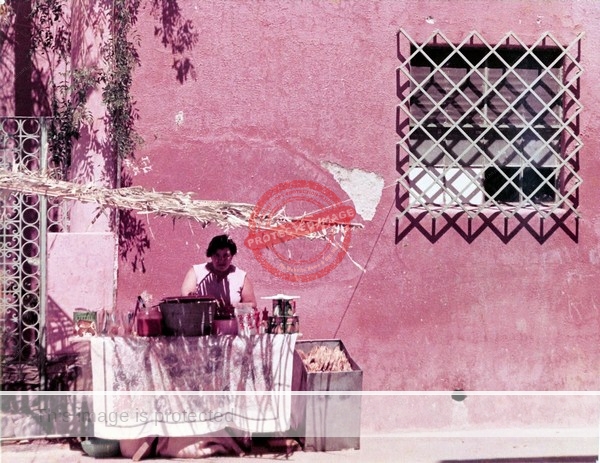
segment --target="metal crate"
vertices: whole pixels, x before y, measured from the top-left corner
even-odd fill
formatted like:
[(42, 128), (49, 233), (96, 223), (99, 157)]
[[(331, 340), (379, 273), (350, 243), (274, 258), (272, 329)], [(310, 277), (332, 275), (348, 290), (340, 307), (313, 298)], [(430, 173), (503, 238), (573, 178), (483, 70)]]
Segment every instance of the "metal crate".
[[(352, 371), (344, 372), (310, 372), (306, 369), (297, 351), (294, 358), (295, 390), (309, 393), (295, 397), (298, 403), (293, 409), (296, 415), (293, 420), (300, 443), (306, 451), (333, 451), (347, 449), (360, 449), (361, 394), (338, 394), (334, 392), (362, 392), (363, 372), (349, 354), (341, 340), (312, 340), (296, 342), (296, 349), (308, 354), (314, 346), (324, 345), (331, 348), (338, 346), (346, 355), (352, 367)], [(318, 394), (321, 390), (325, 394)]]

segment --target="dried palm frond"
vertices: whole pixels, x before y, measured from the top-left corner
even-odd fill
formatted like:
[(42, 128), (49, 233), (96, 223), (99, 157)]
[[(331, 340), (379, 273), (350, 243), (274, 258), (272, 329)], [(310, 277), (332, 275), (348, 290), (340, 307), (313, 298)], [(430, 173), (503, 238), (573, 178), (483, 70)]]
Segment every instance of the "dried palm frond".
[[(197, 200), (192, 198), (192, 193), (185, 193), (180, 191), (168, 192), (149, 191), (141, 187), (130, 187), (113, 189), (91, 184), (78, 184), (55, 179), (49, 176), (27, 171), (10, 171), (0, 168), (0, 189), (26, 194), (33, 194), (97, 204), (103, 207), (131, 210), (141, 213), (192, 219), (205, 225), (213, 223), (225, 229), (241, 227), (252, 227), (256, 229), (268, 229), (279, 224), (298, 222), (303, 218), (280, 215), (276, 217), (262, 218), (253, 217), (254, 205), (250, 204), (219, 201)], [(356, 228), (363, 227), (359, 224), (337, 223), (330, 223), (328, 227)], [(322, 231), (310, 234), (297, 235), (312, 239), (322, 239), (324, 235)]]

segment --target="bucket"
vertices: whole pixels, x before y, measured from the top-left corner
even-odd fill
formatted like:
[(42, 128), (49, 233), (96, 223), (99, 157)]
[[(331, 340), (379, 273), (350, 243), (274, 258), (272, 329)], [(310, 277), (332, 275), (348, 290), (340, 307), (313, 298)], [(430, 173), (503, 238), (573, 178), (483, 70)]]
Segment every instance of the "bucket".
[(207, 297), (188, 296), (186, 297), (175, 297), (163, 299), (159, 304), (162, 315), (163, 329), (163, 334), (169, 336), (197, 336), (210, 335), (212, 331), (212, 323), (215, 315), (217, 304), (215, 299)]
[(212, 326), (212, 334), (219, 336), (220, 335), (238, 335), (238, 325), (236, 319), (214, 319)]

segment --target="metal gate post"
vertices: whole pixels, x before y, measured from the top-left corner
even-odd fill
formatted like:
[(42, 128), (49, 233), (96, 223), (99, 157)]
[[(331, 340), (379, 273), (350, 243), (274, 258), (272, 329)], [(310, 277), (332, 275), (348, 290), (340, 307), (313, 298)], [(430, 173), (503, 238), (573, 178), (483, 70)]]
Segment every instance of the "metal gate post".
[[(39, 367), (40, 381), (40, 390), (46, 390), (46, 355), (47, 351), (46, 347), (46, 315), (48, 295), (47, 292), (47, 263), (48, 259), (47, 252), (48, 208), (48, 198), (40, 195), (39, 228), (40, 262), (39, 269), (40, 284), (39, 295), (40, 299), (39, 312), (39, 335), (40, 363)], [(40, 172), (43, 176), (47, 174), (48, 158), (48, 131), (45, 118), (41, 117), (40, 122)]]

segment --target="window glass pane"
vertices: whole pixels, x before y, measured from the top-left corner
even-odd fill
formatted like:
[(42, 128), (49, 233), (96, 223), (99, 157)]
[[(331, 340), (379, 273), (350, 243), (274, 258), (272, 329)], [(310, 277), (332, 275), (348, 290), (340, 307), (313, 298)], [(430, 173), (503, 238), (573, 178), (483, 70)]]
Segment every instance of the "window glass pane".
[(541, 132), (527, 130), (521, 139), (520, 148), (526, 159), (536, 166), (555, 167), (559, 165), (558, 158), (560, 151), (560, 145), (558, 136), (548, 142), (553, 132)]
[(433, 140), (439, 140), (441, 129), (433, 128), (426, 130), (420, 128), (415, 130), (411, 135), (409, 142), (409, 150), (411, 154), (411, 165), (419, 165), (419, 163), (428, 166), (444, 165), (444, 159), (445, 155), (439, 143)]
[(489, 134), (488, 133), (486, 151), (490, 159), (495, 159), (495, 164), (499, 166), (513, 166), (517, 167), (522, 165), (522, 160), (516, 148), (517, 144), (516, 141), (511, 143), (502, 138), (498, 134), (495, 138), (493, 133)]
[[(508, 182), (507, 177), (510, 178), (517, 175), (519, 168), (507, 167), (500, 168), (490, 167), (484, 172), (484, 188), (486, 193), (489, 197), (493, 198), (498, 202), (519, 202), (519, 193), (514, 184)], [(511, 182), (518, 183), (518, 178), (514, 177)]]
[(561, 125), (562, 113), (562, 98), (558, 95), (560, 94), (561, 68), (551, 68), (543, 71), (531, 70), (532, 76), (538, 79), (536, 83), (531, 85), (532, 93), (527, 96), (526, 103), (531, 110), (531, 121), (535, 126), (542, 125), (553, 127), (557, 127)]
[(438, 125), (449, 126), (458, 121), (463, 114), (471, 112), (472, 104), (455, 86), (467, 74), (465, 69), (446, 68), (442, 71), (431, 73), (432, 69), (428, 68), (413, 68), (414, 74), (412, 74), (418, 81), (421, 88), (411, 99), (411, 113), (425, 125)]
[(526, 123), (542, 124), (550, 126), (560, 125), (561, 111), (561, 99), (557, 97), (559, 91), (555, 78), (551, 76), (550, 71), (541, 74), (541, 71), (530, 69), (516, 69), (503, 77), (507, 69), (490, 69), (488, 74), (490, 78), (489, 98), (487, 99), (490, 120), (498, 124), (522, 126)]
[(444, 204), (446, 200), (444, 192), (444, 176), (443, 169), (433, 168), (424, 168), (419, 167), (410, 169), (409, 178), (411, 188), (409, 201), (412, 205), (418, 203), (419, 198), (426, 203), (431, 204)]
[(448, 168), (445, 174), (445, 180), (447, 203), (457, 203), (476, 205), (482, 204), (484, 199), (483, 191), (481, 187), (483, 170), (481, 169), (466, 167), (461, 169), (455, 168)]
[[(556, 179), (555, 170), (550, 168), (538, 168), (540, 169), (524, 168), (522, 176), (522, 185), (523, 193), (527, 196), (531, 196), (531, 198), (534, 202), (551, 202), (555, 200)], [(532, 192), (539, 187), (539, 188), (532, 197)]]
[(557, 97), (561, 88), (561, 60), (557, 60), (558, 52), (553, 50), (540, 50), (533, 53), (527, 53), (522, 49), (506, 50), (500, 49), (486, 61), (489, 89), (488, 107), (490, 120), (496, 123), (507, 125), (523, 125), (531, 122), (555, 126), (560, 124), (561, 112), (561, 98)]
[(448, 166), (454, 159), (458, 165), (472, 167), (480, 167), (484, 165), (486, 159), (484, 153), (485, 148), (482, 143), (475, 143), (482, 131), (481, 129), (462, 128), (463, 130), (456, 129), (449, 132), (443, 141), (443, 147), (449, 157), (446, 160)]
[[(411, 113), (425, 125), (435, 124), (449, 126), (459, 121), (464, 125), (480, 125), (483, 120), (481, 115), (482, 111), (483, 80), (479, 72), (473, 70), (472, 65), (466, 58), (477, 59), (472, 53), (467, 53), (464, 57), (447, 47), (427, 47), (429, 60), (421, 52), (411, 60), (411, 75), (417, 83), (411, 82), (411, 90), (420, 89), (414, 93), (411, 99)], [(443, 63), (441, 69), (436, 67)], [(479, 100), (480, 104), (476, 105)]]

